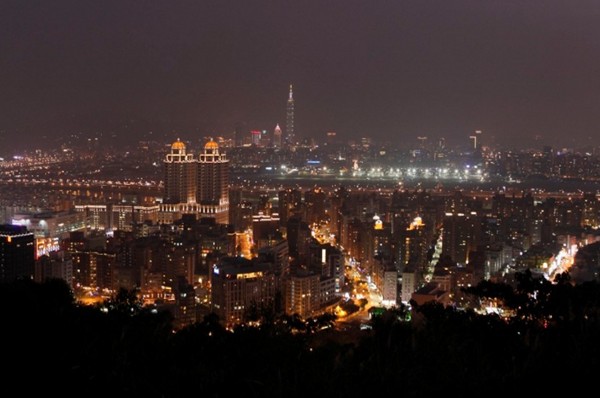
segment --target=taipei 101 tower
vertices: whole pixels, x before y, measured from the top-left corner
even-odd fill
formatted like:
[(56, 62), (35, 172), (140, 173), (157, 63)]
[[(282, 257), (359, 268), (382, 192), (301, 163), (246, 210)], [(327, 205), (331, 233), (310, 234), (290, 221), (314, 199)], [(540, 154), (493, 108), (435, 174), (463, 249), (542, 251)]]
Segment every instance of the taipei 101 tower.
[(290, 85), (289, 96), (287, 101), (286, 114), (286, 129), (285, 142), (288, 146), (293, 145), (295, 141), (294, 132), (294, 107), (293, 88), (291, 83)]

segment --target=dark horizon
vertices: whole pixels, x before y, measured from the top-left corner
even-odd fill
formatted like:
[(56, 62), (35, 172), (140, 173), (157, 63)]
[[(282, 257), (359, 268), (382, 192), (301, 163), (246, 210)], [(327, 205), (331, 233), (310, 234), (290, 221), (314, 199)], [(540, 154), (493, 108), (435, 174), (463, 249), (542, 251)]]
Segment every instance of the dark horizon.
[(326, 131), (334, 130), (342, 140), (366, 137), (394, 142), (416, 141), (416, 136), (445, 137), (449, 143), (466, 143), (474, 130), (482, 130), (486, 139), (501, 145), (538, 142), (558, 146), (593, 146), (600, 118), (600, 50), (600, 3), (590, 0), (571, 2), (552, 0), (542, 2), (406, 1), (374, 5), (360, 1), (306, 2), (282, 5), (270, 2), (154, 2), (113, 1), (101, 2), (60, 0), (52, 3), (9, 1), (0, 5), (0, 88), (0, 152), (27, 147), (78, 132), (88, 135), (114, 133), (119, 140), (141, 139), (150, 132), (194, 141), (209, 135), (228, 135), (241, 120), (250, 128), (271, 131), (277, 123), (285, 127), (285, 108), (289, 83), (294, 83), (297, 138), (323, 137)]

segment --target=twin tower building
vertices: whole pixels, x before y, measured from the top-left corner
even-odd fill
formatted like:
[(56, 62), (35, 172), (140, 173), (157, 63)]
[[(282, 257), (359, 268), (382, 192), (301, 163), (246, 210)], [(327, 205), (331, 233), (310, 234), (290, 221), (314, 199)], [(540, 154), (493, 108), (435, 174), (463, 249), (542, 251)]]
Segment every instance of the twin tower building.
[[(229, 220), (229, 162), (224, 153), (220, 152), (218, 144), (211, 139), (205, 144), (203, 152), (196, 157), (192, 153), (187, 153), (185, 144), (178, 139), (171, 146), (171, 152), (165, 156), (164, 169), (165, 196), (160, 207), (160, 216), (162, 222), (170, 223), (180, 218), (182, 214), (195, 214), (197, 218), (206, 217), (214, 218), (217, 223), (227, 224)], [(294, 142), (294, 108), (293, 87), (290, 85), (286, 111), (286, 137), (282, 143), (281, 129), (277, 126), (274, 138), (274, 146), (280, 147), (284, 144), (290, 144)]]
[(186, 151), (186, 145), (178, 139), (171, 146), (171, 152), (164, 158), (164, 174), (165, 193), (161, 207), (163, 213), (172, 214), (174, 220), (185, 214), (195, 214), (198, 218), (205, 217), (214, 218), (217, 223), (228, 223), (229, 203), (229, 162), (224, 153), (220, 152), (218, 144), (212, 140), (206, 143), (202, 152), (196, 157)]

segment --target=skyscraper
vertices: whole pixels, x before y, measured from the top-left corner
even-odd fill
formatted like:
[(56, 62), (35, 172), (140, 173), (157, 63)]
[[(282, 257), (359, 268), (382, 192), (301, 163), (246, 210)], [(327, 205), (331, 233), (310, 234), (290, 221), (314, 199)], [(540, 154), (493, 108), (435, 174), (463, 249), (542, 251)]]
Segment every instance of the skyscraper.
[(443, 246), (442, 255), (449, 255), (452, 260), (462, 265), (468, 264), (469, 260), (469, 253), (476, 250), (480, 241), (481, 227), (481, 218), (477, 216), (477, 212), (467, 213), (458, 213), (450, 212), (445, 214), (443, 222), (443, 232), (442, 236), (443, 242)]
[(185, 144), (178, 139), (171, 146), (171, 153), (167, 154), (164, 161), (165, 177), (165, 197), (164, 202), (169, 204), (190, 203), (194, 203), (196, 199), (196, 162), (192, 154), (187, 154)]
[(289, 96), (287, 101), (286, 116), (286, 136), (285, 141), (287, 145), (293, 144), (295, 139), (294, 134), (294, 108), (293, 87), (290, 83), (290, 87)]
[(275, 128), (273, 133), (273, 137), (272, 146), (276, 148), (281, 148), (282, 144), (282, 132), (280, 127), (278, 123)]
[(247, 135), (247, 127), (246, 122), (240, 121), (235, 124), (234, 137), (234, 145), (235, 147), (239, 147), (243, 146), (244, 142), (244, 137), (246, 133)]
[(211, 139), (204, 147), (204, 152), (199, 155), (197, 177), (198, 175), (196, 202), (200, 205), (198, 213), (202, 217), (210, 217), (215, 218), (218, 223), (228, 223), (229, 203), (229, 162), (224, 153), (220, 153), (218, 144)]
[(218, 144), (211, 139), (204, 147), (203, 151), (196, 160), (193, 154), (186, 152), (185, 144), (178, 140), (171, 145), (171, 153), (167, 154), (164, 161), (165, 167), (165, 196), (164, 203), (160, 205), (159, 218), (159, 223), (171, 223), (180, 218), (184, 214), (194, 214), (198, 217), (204, 217), (215, 218), (217, 223), (228, 223), (229, 195), (229, 174), (228, 169), (229, 163), (224, 154), (220, 152)]
[(0, 283), (4, 283), (11, 282), (17, 279), (24, 278), (32, 279), (34, 272), (34, 255), (35, 251), (34, 236), (33, 232), (28, 232), (26, 227), (22, 226), (6, 225), (0, 225)]
[(259, 130), (253, 130), (249, 132), (251, 137), (250, 141), (252, 145), (257, 146), (261, 146), (261, 144), (262, 132)]

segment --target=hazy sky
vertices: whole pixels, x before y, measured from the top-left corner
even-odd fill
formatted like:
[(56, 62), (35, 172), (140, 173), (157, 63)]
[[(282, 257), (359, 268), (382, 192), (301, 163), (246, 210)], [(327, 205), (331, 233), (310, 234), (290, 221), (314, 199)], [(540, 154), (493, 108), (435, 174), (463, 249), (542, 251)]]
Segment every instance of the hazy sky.
[(36, 137), (64, 135), (78, 130), (86, 133), (116, 131), (120, 136), (139, 137), (151, 130), (159, 134), (174, 131), (183, 138), (196, 139), (200, 136), (231, 133), (237, 121), (246, 121), (249, 128), (272, 130), (276, 123), (285, 124), (285, 107), (289, 82), (295, 86), (297, 136), (320, 136), (332, 129), (341, 137), (369, 136), (401, 142), (422, 135), (468, 141), (468, 134), (479, 128), (502, 144), (540, 135), (543, 141), (571, 143), (575, 140), (599, 143), (600, 109), (600, 0), (518, 0), (312, 1), (211, 1), (1, 0), (0, 5), (0, 146), (32, 142)]

